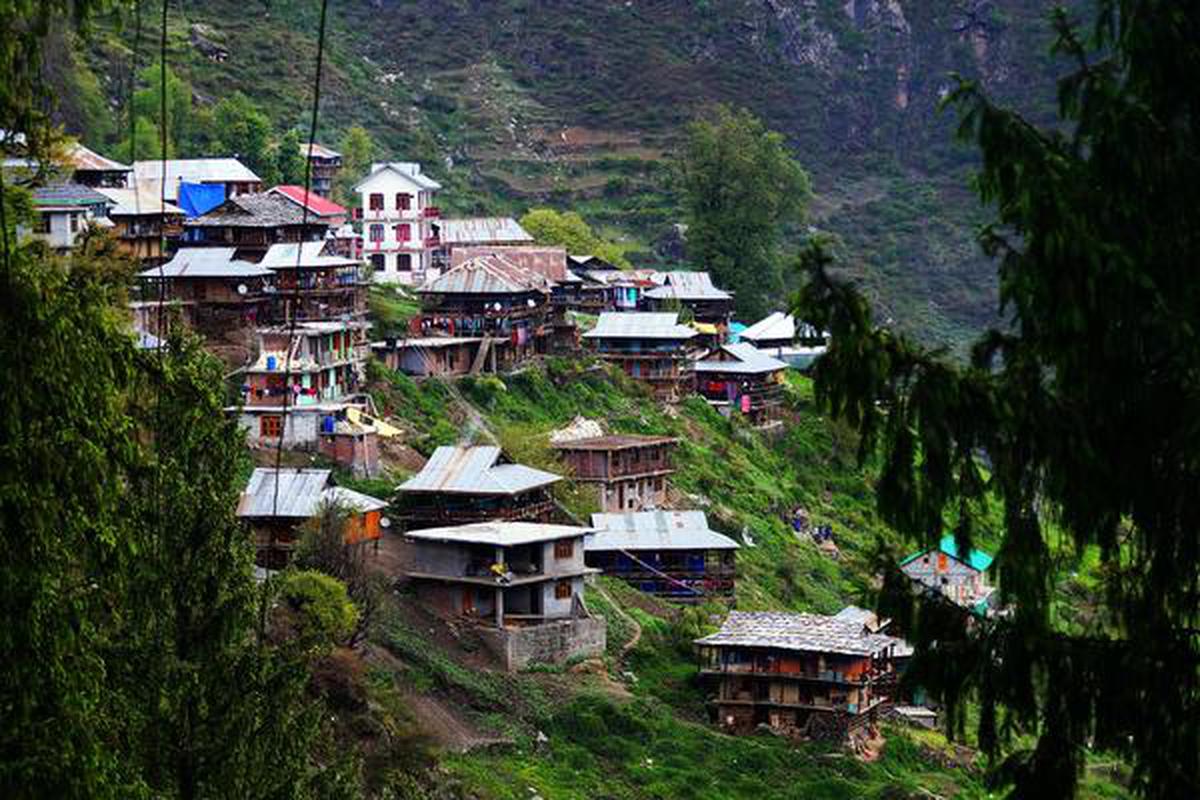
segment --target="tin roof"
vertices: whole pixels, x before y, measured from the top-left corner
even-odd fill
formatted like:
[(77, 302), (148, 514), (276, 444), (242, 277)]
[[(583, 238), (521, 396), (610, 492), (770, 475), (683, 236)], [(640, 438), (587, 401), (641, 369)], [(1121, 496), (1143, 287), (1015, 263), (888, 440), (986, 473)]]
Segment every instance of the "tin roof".
[(518, 464), (500, 464), (501, 449), (494, 446), (443, 446), (437, 448), (421, 471), (398, 487), (399, 492), (422, 492), (488, 495), (512, 495), (549, 485), (562, 479), (558, 475)]
[[(327, 147), (313, 141), (311, 149), (312, 158), (331, 159), (341, 158), (342, 154)], [(299, 144), (299, 152), (307, 158), (310, 152), (309, 145), (306, 141)]]
[(347, 216), (349, 213), (346, 208), (332, 201), (313, 192), (306, 192), (304, 187), (296, 185), (279, 185), (268, 190), (268, 194), (278, 194), (290, 200), (301, 208), (307, 205), (310, 213), (322, 217)]
[(646, 296), (653, 299), (708, 300), (730, 300), (732, 296), (714, 285), (709, 273), (705, 272), (674, 271), (661, 273), (656, 278), (659, 286), (646, 292)]
[[(991, 555), (983, 551), (972, 548), (965, 559), (959, 555), (958, 547), (953, 534), (947, 534), (941, 538), (937, 550), (963, 563), (980, 572), (985, 572), (991, 565), (994, 559)], [(909, 556), (900, 562), (901, 567), (933, 551), (934, 550), (922, 550)]]
[(353, 190), (357, 191), (379, 173), (385, 171), (389, 171), (402, 176), (412, 182), (421, 189), (428, 190), (438, 190), (442, 188), (439, 182), (422, 173), (420, 164), (415, 162), (377, 162), (372, 164), (370, 174), (355, 186)]
[(405, 536), (411, 539), (508, 547), (567, 538), (581, 537), (590, 532), (591, 528), (553, 524), (528, 522), (491, 521), (460, 526), (425, 529), (407, 532)]
[[(288, 518), (309, 518), (317, 513), (322, 503), (338, 502), (359, 513), (378, 510), (387, 506), (386, 502), (346, 488), (327, 486), (332, 471), (321, 469), (289, 469), (255, 468), (238, 504), (237, 516), (245, 518), (279, 517)], [(276, 486), (278, 482), (278, 501), (276, 506)]]
[(792, 315), (776, 311), (755, 323), (739, 333), (739, 338), (751, 341), (764, 340), (786, 340), (790, 341), (795, 338), (795, 321)]
[(566, 267), (567, 257), (565, 248), (553, 246), (514, 246), (483, 245), (456, 247), (451, 254), (451, 268), (456, 267), (465, 262), (481, 256), (496, 255), (525, 270), (557, 283), (572, 282), (575, 276)]
[[(219, 205), (201, 216), (186, 221), (185, 225), (191, 227), (216, 226), (245, 227), (272, 227), (306, 224), (303, 208), (281, 194), (255, 193), (244, 194), (229, 198)], [(308, 225), (324, 225), (320, 218), (309, 215), (307, 221)]]
[(329, 268), (358, 266), (360, 262), (342, 256), (324, 253), (328, 243), (322, 241), (313, 241), (309, 242), (300, 242), (278, 243), (270, 246), (258, 265), (272, 270), (318, 268)]
[(678, 315), (674, 312), (602, 312), (594, 329), (583, 334), (583, 338), (628, 338), (651, 339), (689, 339), (699, 334), (690, 327), (678, 324)]
[(859, 656), (871, 656), (907, 647), (902, 640), (887, 635), (865, 633), (861, 624), (820, 615), (791, 612), (753, 612), (731, 611), (718, 632), (696, 640), (696, 644), (710, 646), (758, 647), (816, 653), (828, 653)]
[(77, 206), (113, 205), (108, 197), (85, 185), (74, 183), (61, 183), (35, 187), (33, 191), (34, 205), (41, 208)]
[(536, 291), (549, 292), (549, 282), (544, 276), (521, 267), (503, 256), (491, 253), (473, 258), (456, 266), (440, 276), (427, 282), (416, 290), (420, 294), (523, 294)]
[(587, 538), (586, 549), (590, 551), (623, 550), (730, 550), (740, 548), (735, 541), (710, 529), (703, 511), (653, 511), (592, 514), (592, 523), (597, 532)]
[(107, 158), (93, 151), (80, 143), (74, 143), (68, 149), (66, 160), (76, 171), (109, 172), (123, 172), (127, 173), (132, 171), (132, 167)]
[(478, 217), (476, 218), (444, 218), (437, 222), (440, 232), (441, 242), (445, 245), (490, 244), (517, 244), (534, 242), (534, 238), (512, 217)]
[(723, 345), (719, 350), (732, 356), (735, 360), (699, 360), (694, 365), (694, 370), (698, 373), (721, 373), (762, 374), (786, 369), (788, 365), (747, 343)]
[[(165, 163), (166, 187), (166, 198), (174, 202), (177, 198), (178, 186), (180, 182), (195, 183), (260, 183), (261, 179), (248, 168), (235, 158), (200, 158), (196, 159), (168, 159)], [(153, 181), (156, 187), (163, 177), (164, 162), (160, 160), (134, 161), (133, 167), (134, 179), (141, 181)]]
[(170, 203), (164, 203), (157, 189), (143, 182), (128, 188), (115, 188), (97, 187), (96, 191), (108, 198), (114, 205), (109, 211), (109, 216), (171, 215), (184, 216), (185, 212), (180, 208)]
[[(477, 344), (483, 341), (483, 337), (416, 337), (396, 339), (394, 343), (394, 350), (402, 350), (412, 348), (440, 348), (458, 346), (469, 344)], [(390, 341), (377, 341), (371, 343), (370, 348), (384, 350), (393, 349)]]
[(552, 441), (552, 447), (563, 450), (594, 450), (599, 451), (620, 450), (648, 446), (677, 443), (678, 439), (670, 436), (642, 435), (619, 435), (615, 434), (589, 437), (581, 439)]
[(178, 250), (172, 259), (161, 266), (148, 269), (139, 273), (140, 278), (255, 278), (271, 276), (271, 271), (259, 265), (234, 259), (235, 248), (222, 248), (195, 247)]

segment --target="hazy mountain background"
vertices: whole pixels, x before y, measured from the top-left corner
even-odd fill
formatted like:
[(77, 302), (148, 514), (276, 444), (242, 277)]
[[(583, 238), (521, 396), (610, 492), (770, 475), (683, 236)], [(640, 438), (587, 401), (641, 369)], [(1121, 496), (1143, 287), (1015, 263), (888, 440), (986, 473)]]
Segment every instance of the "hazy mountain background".
[[(345, 0), (332, 3), (319, 138), (334, 146), (345, 127), (358, 123), (372, 131), (387, 158), (421, 160), (448, 188), (442, 204), (453, 211), (515, 213), (537, 204), (574, 208), (610, 235), (627, 239), (634, 262), (669, 262), (679, 256), (670, 234), (679, 217), (666, 166), (687, 122), (715, 102), (746, 106), (788, 137), (817, 191), (808, 224), (837, 233), (882, 315), (930, 340), (958, 344), (995, 317), (995, 271), (974, 245), (973, 230), (985, 217), (968, 185), (975, 151), (954, 141), (954, 111), (938, 112), (939, 101), (954, 85), (953, 73), (982, 82), (990, 94), (1042, 120), (1051, 117), (1056, 63), (1049, 53), (1048, 0), (491, 0)], [(237, 89), (247, 93), (283, 130), (307, 125), (319, 3), (293, 0), (206, 0), (171, 7), (168, 63), (192, 85), (196, 104), (210, 104)], [(136, 27), (129, 17), (100, 26), (87, 46), (64, 41), (50, 57), (58, 64), (62, 120), (96, 147), (112, 143), (124, 134), (122, 108)], [(158, 34), (147, 11), (139, 56), (142, 65), (156, 59)]]

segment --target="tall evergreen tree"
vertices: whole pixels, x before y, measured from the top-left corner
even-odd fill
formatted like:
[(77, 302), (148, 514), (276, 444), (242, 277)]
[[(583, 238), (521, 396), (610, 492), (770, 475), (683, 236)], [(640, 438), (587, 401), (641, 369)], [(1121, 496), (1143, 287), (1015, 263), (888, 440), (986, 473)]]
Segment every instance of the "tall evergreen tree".
[[(1134, 765), (1134, 789), (1151, 798), (1200, 796), (1200, 509), (1192, 496), (1200, 480), (1200, 275), (1200, 90), (1183, 76), (1200, 75), (1200, 7), (1161, 0), (1100, 0), (1093, 34), (1083, 41), (1060, 12), (1055, 18), (1058, 50), (1076, 65), (1059, 86), (1061, 125), (1047, 131), (992, 103), (976, 85), (963, 83), (952, 100), (961, 112), (961, 135), (977, 143), (983, 156), (978, 188), (998, 219), (981, 234), (984, 250), (999, 259), (1002, 304), (1009, 325), (980, 339), (969, 365), (954, 364), (886, 329), (874, 327), (864, 298), (827, 277), (828, 255), (815, 248), (806, 255), (812, 274), (799, 310), (834, 334), (829, 354), (817, 364), (817, 390), (834, 412), (859, 426), (865, 454), (880, 449), (879, 508), (893, 525), (930, 545), (941, 535), (944, 517), (956, 518), (960, 547), (968, 545), (987, 495), (1003, 503), (1003, 538), (995, 563), (1010, 617), (967, 622), (955, 607), (913, 600), (907, 585), (890, 569), (882, 606), (916, 639), (920, 682), (941, 692), (959, 726), (965, 697), (980, 702), (979, 740), (991, 753), (1000, 753), (1008, 733), (1032, 733), (1036, 744), (1010, 753), (996, 774), (1015, 785), (1014, 797), (1070, 797), (1089, 747), (1124, 753)], [(1102, 612), (1087, 627), (1057, 623), (1053, 586), (1065, 560), (1085, 552), (1099, 554)]]

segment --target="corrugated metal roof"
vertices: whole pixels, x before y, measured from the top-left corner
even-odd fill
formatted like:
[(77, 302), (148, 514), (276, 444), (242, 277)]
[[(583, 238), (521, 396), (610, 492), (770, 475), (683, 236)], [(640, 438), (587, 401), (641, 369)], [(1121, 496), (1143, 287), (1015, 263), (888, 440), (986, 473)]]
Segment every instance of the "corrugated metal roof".
[(442, 188), (439, 182), (422, 173), (420, 164), (415, 162), (378, 162), (372, 164), (370, 174), (355, 186), (353, 190), (357, 191), (379, 173), (383, 171), (389, 171), (402, 176), (417, 185), (420, 189), (429, 190), (438, 190)]
[[(321, 502), (331, 471), (323, 469), (285, 469), (255, 468), (239, 503), (237, 513), (238, 517), (272, 517), (307, 518), (313, 516)], [(276, 505), (276, 483), (278, 498)]]
[[(483, 341), (483, 337), (414, 337), (395, 340), (394, 349), (399, 350), (411, 348), (440, 348), (479, 343)], [(387, 341), (377, 341), (371, 343), (371, 348), (385, 350), (393, 348)]]
[[(311, 149), (311, 154), (313, 158), (330, 159), (342, 158), (342, 154), (327, 147), (313, 141)], [(299, 152), (307, 158), (310, 152), (309, 145), (306, 141), (299, 144)]]
[(709, 273), (705, 272), (673, 271), (658, 274), (655, 280), (662, 285), (646, 292), (646, 296), (653, 299), (704, 300), (725, 300), (732, 299), (732, 295), (714, 286)]
[[(235, 158), (201, 158), (199, 159), (168, 159), (165, 163), (166, 186), (165, 191), (166, 199), (174, 202), (177, 198), (178, 186), (179, 182), (196, 183), (260, 183), (261, 179), (248, 168)], [(163, 177), (163, 162), (159, 160), (134, 161), (133, 168), (135, 180), (153, 182), (157, 192), (159, 183)]]
[(93, 151), (80, 143), (73, 143), (67, 153), (67, 161), (78, 171), (128, 172), (132, 171), (132, 167), (107, 158)]
[(271, 271), (256, 264), (234, 259), (235, 248), (185, 248), (178, 251), (170, 261), (159, 267), (150, 268), (139, 273), (140, 278), (259, 278), (274, 275)]
[(434, 528), (407, 532), (406, 537), (419, 540), (488, 545), (506, 547), (585, 536), (590, 528), (545, 523), (494, 521), (453, 527)]
[(451, 254), (451, 268), (456, 267), (470, 260), (483, 256), (494, 255), (529, 272), (539, 275), (548, 280), (558, 283), (569, 282), (573, 276), (567, 269), (566, 251), (563, 247), (533, 246), (470, 246), (456, 247)]
[(596, 531), (586, 542), (586, 549), (590, 551), (629, 550), (730, 550), (740, 548), (735, 541), (710, 529), (703, 511), (653, 511), (592, 514), (592, 524)]
[(718, 632), (696, 640), (697, 645), (759, 647), (817, 653), (829, 653), (862, 656), (878, 655), (908, 646), (901, 640), (887, 635), (865, 633), (861, 624), (819, 615), (789, 612), (750, 612), (732, 611)]
[(157, 215), (163, 214), (183, 216), (185, 212), (180, 208), (170, 203), (163, 203), (159, 192), (144, 183), (137, 183), (131, 188), (113, 188), (99, 187), (95, 190), (116, 204), (109, 211), (109, 216), (124, 216)]
[(549, 485), (560, 480), (561, 476), (522, 465), (512, 464), (496, 464), (502, 454), (500, 448), (493, 446), (443, 446), (437, 448), (421, 471), (397, 488), (401, 492), (422, 492), (497, 495), (512, 495)]
[[(938, 550), (980, 572), (984, 572), (991, 566), (993, 559), (991, 555), (983, 551), (973, 548), (969, 552), (966, 558), (960, 556), (954, 534), (947, 534), (940, 539)], [(923, 556), (932, 550), (925, 550), (910, 555), (899, 563), (901, 567)]]
[(336, 503), (354, 511), (362, 513), (384, 509), (388, 506), (387, 502), (348, 488), (335, 486), (326, 488), (321, 496), (324, 502)]
[(753, 342), (759, 340), (785, 340), (790, 341), (795, 338), (795, 321), (792, 315), (776, 311), (755, 323), (739, 333), (740, 338)]
[(512, 217), (479, 217), (477, 218), (445, 218), (437, 221), (440, 233), (440, 238), (443, 245), (490, 244), (509, 244), (532, 243), (535, 239)]
[(453, 268), (442, 275), (427, 282), (416, 290), (420, 294), (523, 294), (535, 291), (549, 292), (549, 281), (543, 276), (525, 269), (495, 253), (476, 257)]
[(563, 439), (555, 440), (552, 434), (551, 441), (553, 448), (565, 450), (595, 450), (599, 451), (618, 450), (640, 447), (674, 443), (678, 441), (675, 437), (648, 435), (626, 435), (614, 434), (575, 439)]
[(73, 183), (64, 183), (35, 187), (32, 192), (35, 206), (40, 207), (113, 205), (108, 197), (85, 185)]
[(583, 338), (689, 339), (698, 335), (696, 331), (690, 327), (678, 324), (678, 315), (674, 312), (602, 312), (594, 329), (583, 334)]
[(323, 241), (280, 243), (271, 245), (259, 263), (259, 266), (274, 270), (316, 268), (331, 268), (357, 266), (361, 263), (347, 257), (325, 253), (328, 243)]
[(698, 373), (722, 373), (761, 374), (779, 371), (789, 367), (786, 363), (769, 355), (746, 343), (723, 345), (720, 350), (732, 356), (736, 360), (701, 360), (694, 363), (694, 370)]
[(302, 208), (307, 205), (311, 214), (324, 217), (346, 217), (349, 213), (347, 209), (332, 201), (313, 192), (306, 192), (303, 186), (293, 185), (279, 185), (268, 190), (267, 194), (278, 194), (290, 200)]

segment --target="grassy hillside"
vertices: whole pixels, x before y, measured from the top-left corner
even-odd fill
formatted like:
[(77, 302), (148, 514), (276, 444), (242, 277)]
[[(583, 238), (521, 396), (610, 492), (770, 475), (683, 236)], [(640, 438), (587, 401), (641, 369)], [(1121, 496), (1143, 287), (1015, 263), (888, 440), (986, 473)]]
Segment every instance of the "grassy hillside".
[[(548, 0), (415, 0), (354, 0), (333, 4), (320, 134), (329, 143), (353, 122), (370, 128), (389, 157), (420, 159), (447, 185), (443, 205), (458, 212), (518, 212), (536, 203), (577, 208), (604, 231), (626, 238), (640, 261), (654, 261), (653, 243), (680, 219), (665, 161), (679, 144), (682, 124), (718, 100), (748, 106), (786, 136), (815, 181), (812, 223), (841, 235), (861, 277), (885, 315), (931, 339), (958, 342), (993, 317), (995, 269), (980, 258), (971, 235), (982, 214), (966, 188), (973, 153), (952, 142), (953, 117), (936, 110), (955, 73), (980, 80), (997, 96), (1045, 119), (1052, 103), (1045, 0), (1011, 0), (966, 4), (945, 0), (653, 0), (571, 3)], [(315, 51), (316, 4), (294, 0), (206, 0), (170, 10), (169, 64), (192, 83), (199, 104), (209, 104), (236, 89), (251, 95), (282, 131), (305, 120)], [(88, 91), (63, 91), (63, 119), (101, 145), (121, 134), (120, 126), (97, 122), (97, 93), (121, 107), (134, 25), (123, 25), (101, 25), (78, 69), (64, 70), (63, 84), (87, 85)], [(154, 24), (146, 19), (141, 62), (153, 57)]]

